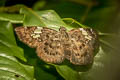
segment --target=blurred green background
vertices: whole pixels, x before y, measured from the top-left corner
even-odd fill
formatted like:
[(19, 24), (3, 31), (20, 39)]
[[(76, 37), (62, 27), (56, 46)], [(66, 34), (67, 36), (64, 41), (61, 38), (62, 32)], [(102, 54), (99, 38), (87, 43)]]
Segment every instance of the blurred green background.
[[(16, 58), (22, 63), (28, 65), (34, 66), (34, 78), (37, 80), (85, 80), (119, 80), (120, 78), (120, 49), (119, 51), (120, 45), (120, 1), (118, 0), (0, 0), (0, 20), (10, 21), (9, 19), (13, 20), (13, 27), (15, 27), (19, 25), (21, 25), (22, 21), (20, 23), (19, 18), (20, 20), (24, 17), (23, 16), (18, 18), (18, 20), (16, 16), (22, 16), (20, 15), (15, 15), (20, 13), (16, 7), (10, 8), (10, 6), (12, 6), (20, 4), (24, 5), (30, 8), (34, 11), (55, 10), (58, 15), (62, 18), (72, 18), (76, 20), (80, 23), (87, 26), (95, 29), (102, 34), (99, 35), (99, 36), (101, 40), (100, 44), (101, 48), (99, 52), (95, 57), (95, 62), (92, 67), (88, 70), (82, 67), (80, 72), (72, 69), (75, 67), (70, 68), (65, 65), (50, 65), (44, 62), (39, 60), (39, 59), (35, 54), (35, 49), (32, 49), (27, 46), (21, 42), (16, 38), (17, 45), (23, 49), (24, 51), (25, 58), (27, 59), (27, 62), (22, 62), (24, 61), (19, 60), (19, 57)], [(0, 21), (1, 26), (6, 25), (6, 29), (0, 28), (0, 33), (4, 32), (4, 30), (7, 32), (7, 30), (6, 30), (9, 26), (9, 22), (2, 22)], [(15, 80), (34, 80), (30, 78), (26, 79), (21, 79), (15, 78)], [(0, 80), (9, 80), (7, 79), (2, 79), (1, 76), (2, 72), (0, 70)], [(1, 41), (0, 43), (0, 52), (2, 51), (3, 47), (1, 47)], [(17, 22), (14, 23), (14, 19), (11, 18), (11, 16), (14, 17)], [(0, 41), (4, 38), (0, 36)], [(77, 25), (72, 26), (75, 27), (79, 25)], [(72, 23), (72, 21), (70, 22), (67, 23)], [(25, 13), (24, 11), (23, 9), (23, 13)], [(6, 16), (8, 17), (6, 20)], [(54, 26), (54, 23), (50, 23), (53, 24)], [(2, 60), (1, 57), (0, 60)]]

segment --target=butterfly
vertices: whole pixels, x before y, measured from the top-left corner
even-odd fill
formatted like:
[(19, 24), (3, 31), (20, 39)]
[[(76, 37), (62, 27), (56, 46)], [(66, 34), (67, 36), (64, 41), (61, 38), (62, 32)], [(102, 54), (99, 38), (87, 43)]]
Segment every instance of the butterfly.
[(21, 41), (26, 44), (30, 47), (32, 48), (36, 48), (36, 52), (39, 58), (44, 61), (50, 63), (55, 63), (59, 64), (63, 62), (66, 59), (70, 61), (70, 63), (74, 64), (75, 65), (85, 65), (90, 64), (92, 63), (94, 59), (94, 55), (95, 49), (97, 49), (99, 46), (99, 44), (97, 32), (90, 28), (83, 28), (73, 29), (69, 31), (67, 31), (65, 27), (61, 27), (60, 26), (59, 31), (45, 27), (29, 26), (27, 27), (17, 27), (16, 26), (15, 31), (17, 35), (20, 40)]

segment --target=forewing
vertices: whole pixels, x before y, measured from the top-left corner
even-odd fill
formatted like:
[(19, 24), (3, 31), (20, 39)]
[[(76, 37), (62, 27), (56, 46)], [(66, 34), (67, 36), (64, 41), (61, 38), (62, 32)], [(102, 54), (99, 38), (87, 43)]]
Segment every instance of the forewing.
[(17, 27), (16, 26), (15, 31), (19, 39), (30, 47), (34, 48), (37, 47), (37, 46), (41, 41), (40, 35), (41, 31), (40, 33), (40, 29), (41, 28), (32, 26), (30, 27)]

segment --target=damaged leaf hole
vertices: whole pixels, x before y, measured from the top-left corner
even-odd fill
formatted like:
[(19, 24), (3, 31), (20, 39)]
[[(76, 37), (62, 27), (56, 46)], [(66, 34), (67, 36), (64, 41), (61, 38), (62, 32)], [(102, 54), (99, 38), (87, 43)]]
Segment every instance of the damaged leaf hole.
[(17, 78), (21, 76), (17, 74), (15, 74), (15, 78), (16, 76)]

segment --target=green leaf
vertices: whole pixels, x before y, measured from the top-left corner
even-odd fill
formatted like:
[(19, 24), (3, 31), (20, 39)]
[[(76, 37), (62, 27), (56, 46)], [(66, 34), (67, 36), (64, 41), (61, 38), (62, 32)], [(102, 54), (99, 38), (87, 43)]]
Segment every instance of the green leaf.
[(12, 56), (4, 52), (3, 53), (0, 49), (0, 80), (6, 80), (10, 79), (13, 80), (11, 79), (20, 80), (33, 80), (33, 76), (34, 70), (33, 72), (33, 67), (24, 65), (20, 63)]
[(53, 76), (52, 74), (45, 71), (39, 66), (41, 65), (37, 65), (35, 68), (36, 70), (34, 71), (36, 71), (35, 75), (37, 80), (56, 80), (56, 77), (58, 76)]
[(42, 11), (37, 11), (36, 13), (43, 18), (42, 19), (42, 20), (46, 26), (47, 27), (55, 29), (57, 28), (57, 29), (61, 27), (62, 26), (67, 27), (65, 28), (69, 29), (72, 27), (70, 26), (69, 26), (63, 22), (59, 15), (53, 10), (46, 10)]
[[(77, 28), (81, 27), (84, 28), (88, 27), (84, 25), (72, 18), (63, 18), (64, 22), (66, 20), (67, 21), (71, 21), (71, 24), (75, 23), (76, 24), (80, 26)], [(75, 27), (75, 26), (74, 24), (74, 29)], [(70, 25), (70, 24), (69, 23), (69, 25)]]
[(8, 22), (0, 21), (1, 26), (0, 29), (0, 48), (1, 52), (5, 52), (9, 53), (10, 51), (11, 55), (12, 55), (17, 57), (21, 59), (22, 60), (26, 61), (26, 60), (23, 56), (23, 50), (21, 48), (17, 47), (15, 39), (13, 32), (13, 27), (10, 22)]
[(77, 72), (71, 68), (66, 65), (59, 65), (57, 66), (58, 65), (55, 66), (59, 74), (66, 80), (79, 80), (79, 77), (78, 72)]
[(20, 9), (20, 13), (23, 14), (24, 14), (24, 18), (23, 23), (24, 26), (45, 26), (44, 22), (40, 19), (43, 17), (37, 15), (36, 13), (29, 8), (25, 7), (24, 7)]
[(20, 11), (20, 13), (24, 14), (24, 21), (23, 22), (24, 26), (34, 26), (47, 27), (52, 28), (57, 30), (62, 26), (66, 27), (66, 28), (70, 29), (70, 26), (66, 25), (55, 11), (52, 10), (38, 11), (35, 12), (28, 8), (22, 8)]
[(0, 13), (0, 20), (6, 21), (10, 21), (12, 23), (23, 23), (23, 20), (24, 16), (20, 14), (12, 14), (4, 13)]
[(34, 70), (33, 72), (33, 67), (31, 66), (24, 65), (19, 62), (18, 61), (14, 56), (15, 56), (24, 61), (26, 61), (26, 60), (23, 55), (23, 50), (16, 45), (16, 43), (13, 32), (13, 27), (10, 22), (2, 21), (0, 21), (1, 26), (0, 29), (0, 80), (9, 80), (7, 79), (14, 80), (12, 79), (17, 80), (33, 80), (34, 78), (33, 79), (34, 75), (33, 77)]

